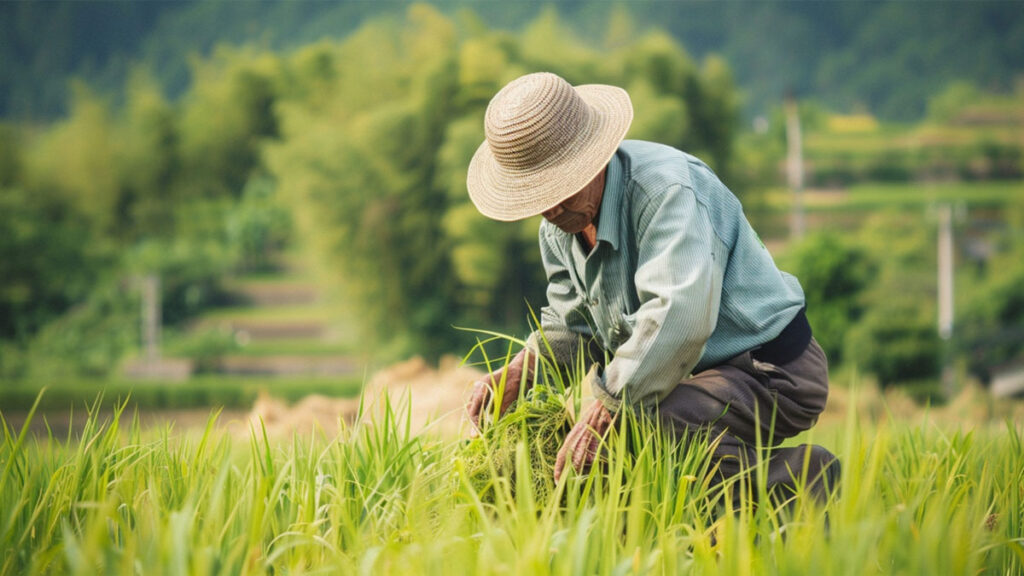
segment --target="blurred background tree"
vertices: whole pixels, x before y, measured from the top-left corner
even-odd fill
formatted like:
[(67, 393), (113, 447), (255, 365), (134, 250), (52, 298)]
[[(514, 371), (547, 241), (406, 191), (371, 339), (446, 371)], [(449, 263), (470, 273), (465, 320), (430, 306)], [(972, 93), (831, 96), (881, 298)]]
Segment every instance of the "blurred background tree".
[(996, 371), (1008, 368), (1024, 360), (1024, 292), (1021, 288), (1024, 284), (1024, 202), (1020, 198), (1009, 210), (1009, 224), (997, 237), (994, 243), (995, 254), (965, 275), (963, 291), (968, 294), (961, 306), (957, 320), (963, 334), (959, 343), (970, 371), (988, 384)]
[(815, 335), (832, 364), (838, 365), (844, 361), (844, 345), (851, 330), (861, 319), (868, 304), (864, 295), (877, 275), (879, 263), (871, 258), (868, 251), (857, 245), (855, 241), (830, 230), (826, 230), (809, 236), (788, 251), (784, 260), (780, 261), (780, 266), (796, 275), (804, 289), (808, 316)]
[[(358, 282), (339, 280), (366, 313), (367, 329), (385, 341), (401, 334), (405, 348), (433, 355), (466, 343), (453, 326), (491, 326), (524, 331), (528, 302), (539, 308), (543, 303), (543, 272), (536, 257), (536, 219), (521, 225), (504, 225), (483, 219), (469, 201), (464, 185), (469, 159), (482, 141), (483, 112), (490, 97), (508, 81), (530, 70), (553, 70), (574, 83), (601, 81), (628, 86), (635, 101), (636, 120), (629, 137), (657, 139), (676, 146), (708, 151), (711, 162), (728, 168), (739, 111), (728, 69), (720, 60), (709, 60), (702, 72), (680, 46), (662, 33), (640, 34), (602, 54), (577, 38), (552, 9), (546, 10), (517, 37), (479, 29), (460, 40), (454, 22), (426, 4), (411, 7), (405, 19), (371, 23), (338, 47), (319, 45), (297, 52), (285, 65), (292, 80), (281, 104), (282, 140), (268, 147), (268, 162), (281, 190), (300, 211), (307, 211), (302, 229), (326, 241), (322, 256), (346, 278), (360, 278)], [(332, 101), (294, 97), (326, 90), (336, 95)]]
[(864, 308), (864, 317), (850, 332), (844, 353), (850, 360), (877, 376), (881, 385), (886, 386), (899, 382), (918, 382), (936, 378), (940, 369), (941, 351), (937, 328), (935, 273), (934, 227), (916, 225), (902, 214), (882, 213), (870, 218), (860, 233), (859, 241), (869, 253), (875, 254), (878, 265), (871, 282), (862, 295)]

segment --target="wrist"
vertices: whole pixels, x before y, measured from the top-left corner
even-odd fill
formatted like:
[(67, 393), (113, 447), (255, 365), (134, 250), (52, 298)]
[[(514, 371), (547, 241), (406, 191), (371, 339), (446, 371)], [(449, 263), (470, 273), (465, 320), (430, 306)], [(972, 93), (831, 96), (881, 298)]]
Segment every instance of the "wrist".
[(585, 377), (593, 395), (606, 411), (613, 415), (617, 413), (621, 408), (622, 401), (610, 393), (605, 386), (604, 379), (599, 370), (599, 366), (595, 364)]

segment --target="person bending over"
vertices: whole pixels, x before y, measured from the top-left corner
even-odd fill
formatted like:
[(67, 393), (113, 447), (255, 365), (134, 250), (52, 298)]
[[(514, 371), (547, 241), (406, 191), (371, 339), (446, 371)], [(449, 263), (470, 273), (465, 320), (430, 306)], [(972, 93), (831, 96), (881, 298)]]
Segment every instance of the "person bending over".
[[(666, 429), (680, 433), (702, 430), (719, 439), (713, 454), (720, 479), (733, 476), (755, 460), (755, 439), (777, 443), (813, 426), (825, 406), (828, 390), (827, 360), (806, 319), (804, 294), (797, 278), (780, 270), (744, 216), (740, 202), (701, 159), (663, 144), (623, 139), (633, 118), (631, 99), (622, 88), (599, 84), (572, 86), (555, 74), (535, 72), (512, 81), (492, 97), (485, 115), (485, 139), (471, 159), (467, 179), (468, 195), (481, 214), (498, 221), (515, 221), (542, 214), (538, 240), (547, 281), (547, 305), (541, 310), (541, 329), (557, 362), (568, 363), (575, 357), (582, 342), (596, 342), (612, 359), (588, 374), (597, 401), (589, 405), (563, 442), (555, 466), (556, 481), (568, 465), (583, 473), (592, 464), (601, 440), (621, 410), (638, 409), (659, 418)], [(774, 449), (768, 462), (768, 487), (791, 486), (805, 471), (813, 493), (821, 494), (838, 479), (839, 461), (822, 446)], [(520, 381), (532, 385), (530, 354), (541, 354), (536, 331), (523, 350), (511, 360), (499, 412), (503, 413), (519, 395)], [(472, 423), (479, 426), (502, 370), (477, 381), (466, 406)]]

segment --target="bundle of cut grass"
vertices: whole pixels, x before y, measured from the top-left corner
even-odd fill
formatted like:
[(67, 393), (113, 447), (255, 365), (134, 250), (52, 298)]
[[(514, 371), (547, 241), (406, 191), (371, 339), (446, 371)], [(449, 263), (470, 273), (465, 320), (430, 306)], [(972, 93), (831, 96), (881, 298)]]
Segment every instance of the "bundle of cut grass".
[(508, 482), (510, 496), (515, 497), (517, 488), (524, 479), (517, 478), (516, 467), (517, 446), (521, 443), (525, 444), (531, 478), (524, 480), (531, 483), (537, 501), (545, 501), (553, 489), (553, 471), (556, 458), (562, 443), (572, 426), (572, 417), (567, 408), (567, 398), (542, 385), (536, 385), (502, 417), (484, 429), (483, 433), (463, 446), (461, 454), (468, 480), (483, 501), (494, 502), (501, 482)]

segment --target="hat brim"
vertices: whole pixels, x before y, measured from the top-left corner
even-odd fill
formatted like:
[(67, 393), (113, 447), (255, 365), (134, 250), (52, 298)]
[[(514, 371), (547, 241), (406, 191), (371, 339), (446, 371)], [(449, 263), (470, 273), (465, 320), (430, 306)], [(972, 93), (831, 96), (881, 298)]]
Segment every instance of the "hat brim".
[(482, 142), (471, 160), (467, 176), (467, 186), (470, 198), (479, 211), (487, 217), (501, 221), (517, 221), (540, 214), (557, 205), (578, 192), (599, 174), (609, 162), (624, 138), (633, 118), (633, 108), (627, 92), (619, 87), (594, 84), (573, 87), (593, 112), (584, 134), (576, 140), (574, 146), (559, 157), (539, 168), (521, 169), (509, 169), (496, 160), (487, 141)]

